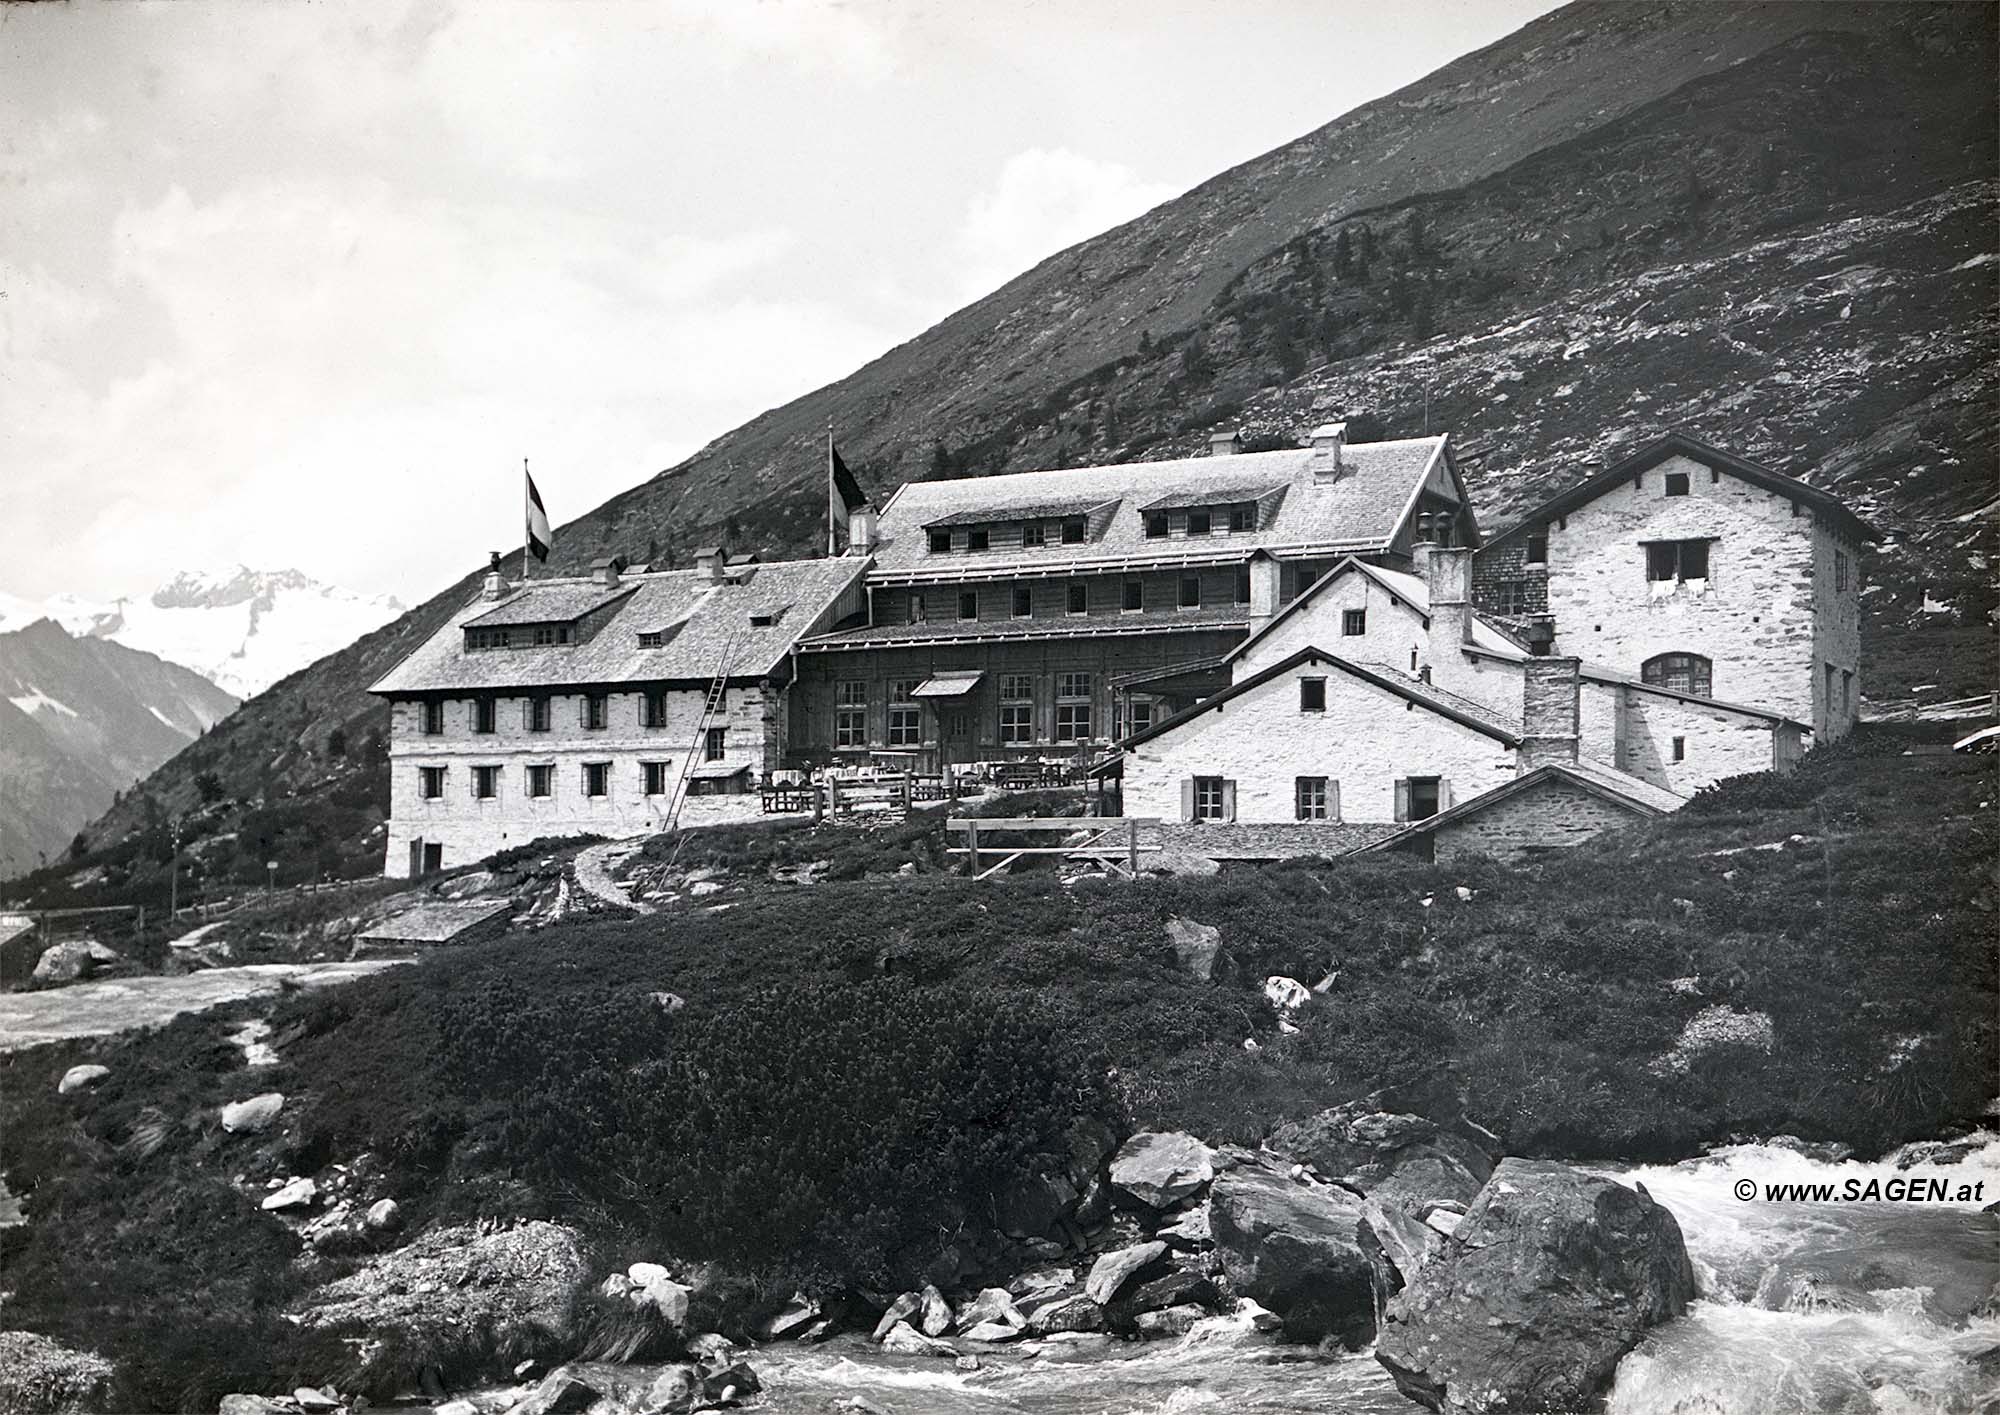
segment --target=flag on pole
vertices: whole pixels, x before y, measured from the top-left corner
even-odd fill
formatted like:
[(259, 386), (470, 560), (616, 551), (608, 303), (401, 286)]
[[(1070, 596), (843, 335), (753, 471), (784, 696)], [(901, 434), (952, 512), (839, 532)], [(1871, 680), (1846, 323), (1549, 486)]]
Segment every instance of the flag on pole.
[(547, 514), (534, 482), (524, 465), (524, 476), (526, 480), (526, 548), (537, 560), (546, 563), (552, 547), (552, 534)]
[(836, 531), (846, 531), (852, 511), (868, 503), (868, 498), (838, 452), (828, 431), (829, 489), (828, 554), (837, 554)]

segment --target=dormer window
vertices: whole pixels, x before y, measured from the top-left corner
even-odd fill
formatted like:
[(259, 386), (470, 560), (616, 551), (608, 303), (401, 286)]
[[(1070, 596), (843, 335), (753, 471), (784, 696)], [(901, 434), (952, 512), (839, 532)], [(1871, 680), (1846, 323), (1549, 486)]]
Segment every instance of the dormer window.
[(933, 528), (928, 533), (928, 548), (931, 553), (946, 553), (952, 549), (952, 534), (949, 528)]
[(1188, 511), (1186, 532), (1190, 536), (1205, 536), (1211, 533), (1212, 525), (1212, 514), (1208, 508), (1195, 508)]
[(1256, 528), (1256, 508), (1254, 503), (1239, 503), (1229, 507), (1229, 530), (1233, 533), (1249, 532)]
[(1145, 535), (1149, 538), (1166, 538), (1169, 533), (1169, 519), (1166, 513), (1162, 511), (1148, 513), (1145, 518)]
[(1032, 520), (1022, 524), (1022, 542), (1024, 547), (1029, 548), (1043, 547), (1047, 535), (1045, 523), (1039, 520)]
[(1087, 528), (1086, 519), (1080, 515), (1063, 518), (1061, 525), (1061, 539), (1064, 544), (1080, 544), (1086, 540)]
[(660, 631), (646, 631), (638, 634), (638, 646), (642, 649), (656, 649), (664, 646), (664, 633)]
[(760, 628), (768, 628), (777, 625), (784, 612), (784, 608), (778, 608), (751, 612), (748, 617), (751, 627)]
[(967, 543), (966, 547), (968, 551), (986, 551), (989, 547), (989, 533), (986, 527), (971, 527), (967, 533)]

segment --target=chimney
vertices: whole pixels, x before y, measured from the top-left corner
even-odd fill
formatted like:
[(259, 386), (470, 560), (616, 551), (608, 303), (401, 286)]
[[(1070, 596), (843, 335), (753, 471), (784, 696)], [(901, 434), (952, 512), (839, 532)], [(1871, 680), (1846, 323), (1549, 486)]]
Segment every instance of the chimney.
[(608, 587), (616, 587), (620, 582), (620, 575), (625, 566), (623, 558), (616, 555), (610, 555), (593, 560), (590, 567), (591, 579), (597, 585)]
[(1312, 478), (1317, 484), (1338, 480), (1343, 467), (1343, 453), (1347, 424), (1343, 422), (1325, 424), (1313, 429), (1310, 435)]
[(1574, 763), (1578, 756), (1580, 665), (1578, 657), (1552, 657), (1528, 658), (1523, 665), (1523, 739), (1517, 755), (1517, 774), (1524, 775), (1540, 766), (1552, 763)]
[(1240, 429), (1212, 433), (1209, 440), (1210, 456), (1231, 456), (1239, 454), (1241, 449), (1241, 440)]
[(725, 577), (727, 558), (725, 548), (718, 546), (699, 547), (694, 553), (694, 563), (700, 580), (707, 583), (716, 584), (722, 583)]
[(512, 589), (501, 567), (502, 553), (498, 551), (491, 551), (489, 569), (484, 578), (482, 590), (483, 598), (487, 600), (497, 600), (502, 598)]
[(1277, 614), (1280, 589), (1281, 563), (1267, 551), (1259, 550), (1252, 553), (1248, 561), (1250, 595), (1249, 602), (1249, 616), (1250, 632), (1254, 634), (1271, 621)]
[(1430, 544), (1418, 546), (1429, 599), (1431, 660), (1449, 679), (1457, 666), (1458, 650), (1471, 639), (1472, 611), (1470, 590), (1472, 549)]
[(850, 512), (847, 552), (851, 554), (869, 554), (874, 549), (879, 531), (879, 514), (871, 503), (865, 503)]

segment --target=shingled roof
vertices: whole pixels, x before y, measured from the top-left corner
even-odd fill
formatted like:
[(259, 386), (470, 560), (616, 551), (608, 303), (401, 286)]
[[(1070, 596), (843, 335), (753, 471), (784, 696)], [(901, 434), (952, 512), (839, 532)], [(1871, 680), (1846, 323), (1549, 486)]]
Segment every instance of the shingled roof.
[[(1446, 436), (1343, 446), (1337, 476), (1315, 478), (1332, 453), (1308, 448), (906, 483), (881, 512), (873, 579), (893, 583), (1122, 568), (1167, 557), (1184, 563), (1236, 561), (1256, 548), (1320, 555), (1387, 550), (1411, 513), (1427, 477), (1439, 466), (1463, 499)], [(925, 527), (1027, 518), (1045, 514), (1047, 506), (1116, 503), (1100, 535), (1081, 543), (1050, 544), (930, 554)], [(1217, 504), (1270, 494), (1281, 487), (1287, 490), (1275, 512), (1259, 529), (1165, 542), (1145, 535), (1145, 507), (1166, 502), (1177, 506)]]
[[(479, 621), (489, 624), (495, 604), (482, 598), (470, 603), (369, 690), (381, 696), (432, 693), (709, 681), (727, 659), (730, 679), (765, 677), (780, 665), (802, 634), (822, 625), (826, 614), (867, 568), (865, 556), (760, 564), (748, 575), (716, 583), (697, 569), (627, 575), (614, 592), (623, 596), (609, 620), (584, 642), (528, 648), (467, 650), (464, 630)], [(606, 587), (571, 578), (531, 581), (500, 604), (514, 615), (508, 623), (547, 622), (579, 603), (579, 586), (603, 593)], [(662, 634), (661, 647), (641, 648), (639, 634)], [(753, 617), (773, 619), (769, 624), (752, 624)]]
[(1677, 811), (1686, 798), (1594, 761), (1583, 759), (1573, 762), (1546, 763), (1425, 819), (1398, 828), (1393, 835), (1359, 846), (1356, 853), (1394, 849), (1415, 837), (1475, 816), (1518, 794), (1567, 783), (1630, 812), (1637, 820)]

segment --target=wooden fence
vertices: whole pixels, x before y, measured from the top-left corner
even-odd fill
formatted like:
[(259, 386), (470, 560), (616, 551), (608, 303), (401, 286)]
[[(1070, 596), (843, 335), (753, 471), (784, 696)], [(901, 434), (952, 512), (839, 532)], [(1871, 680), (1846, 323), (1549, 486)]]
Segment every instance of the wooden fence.
[[(988, 818), (953, 818), (947, 821), (948, 833), (965, 837), (966, 845), (947, 847), (947, 855), (967, 857), (968, 873), (975, 879), (987, 879), (1027, 856), (1054, 856), (1095, 862), (1107, 871), (1131, 880), (1137, 877), (1140, 854), (1158, 851), (1159, 846), (1140, 844), (1141, 826), (1158, 826), (1159, 818), (1101, 817)], [(991, 836), (1002, 831), (1010, 833), (1079, 835), (1083, 838), (1052, 846), (1023, 846), (992, 843)], [(983, 867), (983, 857), (1001, 856), (995, 864)], [(989, 843), (982, 847), (981, 832), (987, 832)]]

